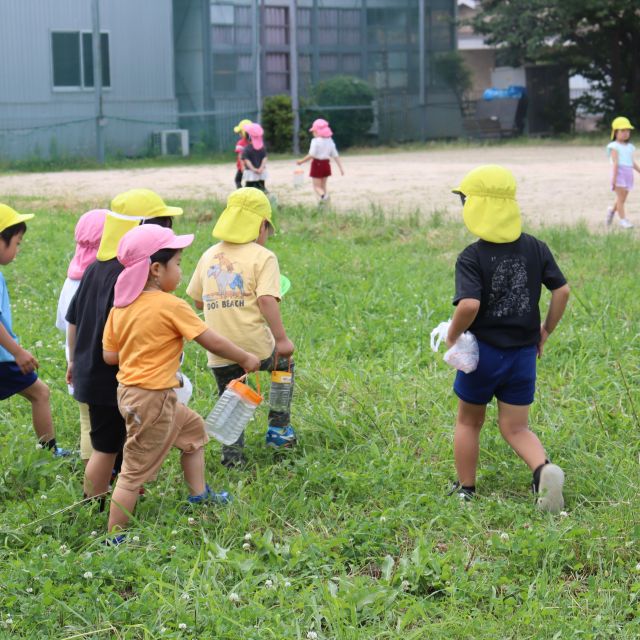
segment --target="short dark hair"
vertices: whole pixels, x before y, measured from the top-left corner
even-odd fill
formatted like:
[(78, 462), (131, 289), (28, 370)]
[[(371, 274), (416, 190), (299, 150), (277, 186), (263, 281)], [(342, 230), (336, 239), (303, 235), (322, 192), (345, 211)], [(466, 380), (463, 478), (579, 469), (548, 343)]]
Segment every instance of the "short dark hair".
[(161, 249), (152, 255), (150, 257), (151, 263), (157, 262), (161, 264), (166, 265), (181, 249), (174, 249), (164, 248), (166, 249)]
[(154, 224), (163, 227), (172, 229), (173, 225), (173, 216), (160, 216), (158, 217), (150, 218), (143, 221), (142, 224)]
[(13, 237), (17, 235), (26, 233), (27, 229), (27, 226), (25, 222), (20, 222), (5, 228), (1, 233), (0, 231), (0, 236), (7, 246), (9, 245)]

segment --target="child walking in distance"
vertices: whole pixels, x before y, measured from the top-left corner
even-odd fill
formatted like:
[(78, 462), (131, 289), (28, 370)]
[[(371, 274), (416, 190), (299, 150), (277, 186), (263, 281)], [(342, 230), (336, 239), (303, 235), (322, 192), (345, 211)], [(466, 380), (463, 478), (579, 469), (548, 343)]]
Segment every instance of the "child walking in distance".
[[(21, 395), (31, 403), (33, 424), (39, 443), (52, 451), (55, 456), (68, 456), (70, 452), (57, 446), (50, 407), (50, 392), (48, 386), (38, 378), (36, 371), (39, 367), (38, 360), (29, 352), (20, 346), (18, 338), (13, 331), (10, 301), (7, 286), (3, 275), (0, 271), (0, 400), (4, 400), (16, 394)], [(20, 214), (8, 206), (0, 203), (0, 265), (5, 266), (11, 263), (16, 257), (23, 237), (27, 230), (26, 221), (33, 218), (34, 214)]]
[[(81, 216), (75, 228), (76, 251), (68, 269), (67, 276), (60, 293), (57, 310), (56, 327), (65, 333), (65, 350), (67, 362), (69, 362), (68, 324), (65, 318), (69, 305), (79, 286), (82, 277), (87, 267), (95, 261), (103, 230), (107, 210), (100, 209), (87, 212)], [(80, 418), (80, 453), (82, 461), (86, 465), (93, 450), (91, 446), (89, 410), (88, 405), (78, 402)], [(73, 397), (73, 386), (69, 385), (69, 392)]]
[[(569, 296), (569, 288), (548, 247), (535, 237), (521, 232), (520, 210), (515, 197), (517, 184), (510, 171), (495, 165), (485, 165), (469, 172), (454, 192), (461, 196), (465, 226), (480, 239), (466, 248), (458, 257), (456, 264), (455, 310), (447, 337), (450, 348), (467, 329), (477, 338), (479, 349), (479, 362), (476, 370), (468, 374), (458, 371), (453, 388), (459, 399), (454, 439), (454, 455), (458, 479), (450, 493), (469, 500), (475, 493), (480, 431), (484, 423), (486, 406), (495, 395), (498, 403), (498, 423), (502, 436), (531, 469), (538, 509), (556, 513), (564, 507), (563, 494), (564, 475), (559, 466), (550, 463), (542, 445), (528, 425), (529, 408), (534, 399), (536, 375), (536, 357), (542, 357), (544, 345), (563, 315)], [(551, 291), (551, 300), (545, 321), (540, 325), (539, 302), (542, 284)]]
[(311, 142), (308, 155), (296, 162), (299, 166), (311, 160), (310, 176), (312, 179), (314, 189), (320, 200), (320, 204), (326, 202), (329, 198), (327, 187), (328, 177), (332, 176), (330, 159), (333, 158), (339, 168), (342, 176), (345, 173), (334, 142), (332, 138), (333, 134), (328, 122), (323, 119), (316, 119), (309, 131), (313, 134), (314, 138)]
[(208, 440), (202, 417), (177, 401), (175, 388), (179, 383), (177, 377), (184, 340), (194, 340), (206, 349), (238, 364), (245, 371), (256, 371), (260, 364), (259, 359), (208, 328), (185, 301), (171, 294), (179, 285), (181, 278), (181, 251), (193, 242), (194, 235), (177, 236), (169, 229), (151, 225), (134, 228), (123, 237), (118, 247), (118, 260), (125, 267), (116, 282), (114, 304), (105, 326), (103, 340), (103, 358), (110, 366), (119, 366), (118, 407), (126, 423), (127, 436), (121, 470), (112, 496), (108, 528), (110, 532), (125, 527), (134, 509), (142, 484), (154, 478), (173, 445), (181, 450), (181, 462), (185, 480), (189, 488), (188, 502), (193, 503), (215, 502), (226, 503), (230, 499), (227, 493), (214, 493), (204, 481), (204, 446)]
[[(194, 299), (197, 308), (204, 309), (205, 322), (209, 327), (260, 358), (260, 371), (294, 371), (292, 358), (294, 346), (287, 336), (280, 314), (279, 303), (281, 295), (279, 266), (276, 256), (264, 246), (268, 238), (274, 231), (271, 206), (265, 194), (254, 188), (245, 187), (229, 195), (226, 208), (215, 225), (212, 235), (220, 241), (205, 252), (200, 259), (187, 289), (187, 294)], [(292, 447), (296, 441), (295, 433), (290, 424), (290, 396), (289, 405), (284, 411), (269, 411), (266, 444), (275, 447)], [(243, 374), (242, 369), (223, 356), (209, 353), (209, 361), (221, 395), (229, 382)], [(243, 452), (244, 434), (235, 443), (222, 449), (222, 464), (227, 467), (240, 466), (246, 462)]]
[(251, 120), (247, 119), (242, 119), (234, 128), (234, 132), (239, 135), (238, 139), (235, 146), (236, 160), (236, 167), (237, 169), (235, 177), (235, 184), (236, 188), (241, 188), (243, 179), (244, 165), (242, 155), (245, 149), (249, 143), (248, 136), (245, 130), (245, 126), (252, 124)]
[(629, 142), (633, 127), (627, 117), (616, 117), (612, 123), (611, 142), (606, 146), (613, 166), (612, 177), (612, 189), (615, 193), (616, 197), (614, 205), (608, 208), (606, 220), (607, 226), (610, 226), (616, 213), (618, 214), (620, 227), (624, 229), (630, 229), (634, 226), (626, 216), (625, 205), (629, 192), (633, 188), (634, 178), (633, 173), (634, 169), (640, 173), (640, 167), (633, 157), (635, 146)]
[(117, 366), (105, 364), (102, 353), (103, 329), (113, 303), (115, 283), (123, 268), (116, 258), (118, 243), (127, 231), (144, 223), (171, 227), (173, 216), (182, 215), (182, 209), (167, 206), (158, 194), (146, 189), (134, 189), (117, 195), (111, 203), (111, 209), (107, 215), (96, 261), (87, 267), (78, 289), (69, 306), (66, 316), (68, 324), (69, 361), (67, 373), (67, 384), (73, 384), (75, 400), (89, 405), (90, 437), (93, 450), (85, 469), (84, 492), (86, 497), (101, 496), (107, 492), (116, 460), (121, 452), (126, 436), (126, 427), (117, 405)]
[(266, 193), (265, 182), (268, 176), (266, 168), (267, 162), (267, 155), (263, 139), (264, 132), (262, 127), (256, 123), (251, 123), (244, 126), (244, 131), (249, 135), (250, 139), (249, 143), (245, 148), (242, 154), (242, 158), (244, 165), (244, 178), (246, 187), (254, 187)]

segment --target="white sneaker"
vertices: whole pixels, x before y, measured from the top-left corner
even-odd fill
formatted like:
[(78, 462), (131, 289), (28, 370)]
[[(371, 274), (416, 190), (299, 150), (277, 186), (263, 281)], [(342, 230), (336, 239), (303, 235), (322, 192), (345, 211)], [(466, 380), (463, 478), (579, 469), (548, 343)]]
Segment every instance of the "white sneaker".
[(606, 225), (609, 226), (612, 224), (613, 219), (614, 215), (614, 211), (612, 207), (608, 207), (606, 217)]
[(621, 219), (619, 223), (620, 227), (624, 228), (625, 229), (630, 229), (634, 228), (634, 226), (628, 219), (624, 218), (625, 219)]
[(542, 467), (540, 474), (538, 492), (538, 496), (536, 504), (540, 510), (556, 514), (560, 512), (564, 506), (564, 501), (562, 491), (564, 483), (564, 473), (560, 467), (554, 464), (548, 463)]

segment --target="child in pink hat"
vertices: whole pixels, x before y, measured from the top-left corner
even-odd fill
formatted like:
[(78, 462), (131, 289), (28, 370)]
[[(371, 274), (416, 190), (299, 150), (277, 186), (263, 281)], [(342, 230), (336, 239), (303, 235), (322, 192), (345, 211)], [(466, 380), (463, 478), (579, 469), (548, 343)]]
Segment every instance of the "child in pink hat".
[(244, 126), (244, 131), (249, 135), (250, 141), (242, 153), (242, 158), (245, 168), (243, 176), (245, 181), (245, 186), (257, 188), (266, 193), (265, 182), (268, 176), (266, 171), (267, 157), (267, 153), (263, 142), (264, 131), (260, 124), (256, 123), (250, 123)]
[(329, 200), (327, 186), (328, 177), (332, 176), (330, 160), (332, 157), (339, 168), (342, 176), (344, 172), (336, 146), (332, 138), (333, 133), (327, 121), (321, 118), (315, 120), (312, 126), (309, 130), (314, 137), (311, 143), (308, 155), (296, 162), (299, 166), (311, 160), (310, 176), (313, 182), (313, 187), (320, 200), (321, 205)]
[[(65, 351), (67, 363), (69, 362), (68, 324), (65, 318), (69, 305), (79, 286), (83, 275), (87, 267), (95, 261), (103, 232), (107, 210), (101, 209), (95, 209), (87, 212), (80, 217), (75, 228), (75, 236), (76, 248), (75, 253), (68, 267), (67, 276), (60, 293), (57, 310), (56, 327), (65, 333)], [(80, 454), (85, 466), (93, 450), (91, 445), (89, 409), (87, 404), (79, 402), (80, 422)], [(73, 386), (69, 384), (69, 392), (73, 397)]]
[[(174, 387), (179, 386), (178, 372), (185, 339), (194, 340), (208, 350), (236, 362), (247, 371), (256, 371), (260, 365), (259, 359), (208, 328), (185, 301), (171, 294), (178, 287), (181, 277), (180, 263), (182, 250), (193, 242), (193, 234), (176, 236), (171, 229), (153, 225), (142, 225), (127, 232), (119, 243), (117, 257), (124, 269), (118, 277), (115, 287), (114, 304), (106, 323), (103, 336), (103, 356), (106, 364), (118, 366), (118, 407), (126, 423), (127, 438), (124, 447), (122, 467), (112, 495), (108, 528), (110, 532), (125, 528), (136, 504), (140, 489), (144, 483), (154, 478), (172, 447), (180, 449), (184, 477), (189, 489), (188, 503), (226, 503), (231, 499), (226, 492), (214, 493), (204, 481), (204, 446), (208, 441), (202, 417), (177, 401)], [(123, 539), (118, 535), (112, 542), (118, 543)]]

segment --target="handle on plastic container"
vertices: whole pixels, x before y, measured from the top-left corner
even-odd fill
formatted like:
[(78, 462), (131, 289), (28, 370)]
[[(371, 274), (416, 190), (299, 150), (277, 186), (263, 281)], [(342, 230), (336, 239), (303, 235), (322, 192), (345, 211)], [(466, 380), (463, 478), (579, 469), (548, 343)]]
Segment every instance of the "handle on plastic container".
[(258, 375), (256, 372), (256, 382), (257, 392), (243, 382), (247, 378), (248, 374), (245, 374), (237, 378), (230, 381), (227, 387), (233, 389), (238, 394), (257, 405), (262, 402), (263, 398), (260, 392), (260, 380)]
[(441, 322), (437, 327), (432, 330), (430, 337), (430, 343), (432, 351), (437, 352), (442, 341), (446, 339), (451, 321), (450, 320), (445, 322)]

